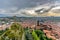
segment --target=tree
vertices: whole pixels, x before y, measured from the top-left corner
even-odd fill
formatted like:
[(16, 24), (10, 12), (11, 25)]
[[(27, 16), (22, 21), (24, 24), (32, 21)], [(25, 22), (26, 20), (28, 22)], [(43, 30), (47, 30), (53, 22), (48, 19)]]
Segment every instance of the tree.
[(33, 29), (32, 35), (34, 39), (35, 40), (39, 40), (39, 38)]
[[(4, 39), (13, 40), (22, 40), (22, 36), (24, 32), (24, 30), (22, 26), (18, 23), (13, 23), (9, 29), (7, 30), (5, 30), (7, 31), (3, 33), (0, 37), (0, 38), (4, 37)], [(1, 38), (1, 40), (2, 40), (2, 39)]]

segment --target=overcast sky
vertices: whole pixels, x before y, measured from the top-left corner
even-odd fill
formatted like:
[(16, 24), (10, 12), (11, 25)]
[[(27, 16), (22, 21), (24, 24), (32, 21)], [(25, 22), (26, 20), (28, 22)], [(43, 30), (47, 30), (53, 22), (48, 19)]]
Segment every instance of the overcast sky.
[[(0, 0), (0, 16), (5, 16), (3, 15), (8, 16), (6, 15), (11, 16), (18, 14), (19, 10), (27, 8), (30, 8), (42, 5), (47, 4), (51, 4), (49, 5), (53, 4), (58, 3), (60, 2), (60, 0)], [(20, 15), (18, 16), (28, 16), (21, 13), (19, 13)]]
[(13, 7), (22, 8), (29, 7), (33, 7), (39, 5), (41, 5), (47, 3), (53, 2), (54, 1), (46, 0), (0, 0), (0, 8), (8, 8)]

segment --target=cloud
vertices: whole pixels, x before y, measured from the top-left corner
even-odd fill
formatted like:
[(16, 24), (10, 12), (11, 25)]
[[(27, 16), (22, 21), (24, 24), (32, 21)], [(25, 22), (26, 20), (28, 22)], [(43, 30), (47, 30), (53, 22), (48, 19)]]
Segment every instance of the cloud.
[(22, 8), (33, 7), (45, 4), (49, 3), (53, 3), (55, 1), (51, 0), (0, 0), (0, 8), (5, 8), (16, 7), (20, 9)]
[(5, 13), (6, 11), (2, 9), (0, 9), (0, 13)]
[[(3, 15), (4, 16), (5, 15), (5, 16), (15, 16), (15, 15), (20, 17), (23, 16), (23, 17), (34, 17), (34, 16), (37, 17), (38, 16), (38, 17), (46, 17), (46, 16), (60, 16), (60, 14), (57, 14), (57, 12), (59, 12), (59, 10), (58, 10), (60, 8), (60, 6), (57, 7), (53, 7), (51, 10), (48, 11), (48, 9), (50, 9), (51, 8), (51, 6), (45, 6), (45, 7), (42, 7), (43, 5), (42, 6), (32, 7), (32, 8), (25, 8), (25, 9), (20, 9), (19, 11), (17, 7), (8, 8), (8, 9), (0, 9), (0, 15)], [(35, 10), (38, 10), (43, 8), (43, 10), (40, 10), (43, 11), (43, 13), (40, 12), (40, 13), (36, 13)], [(57, 9), (57, 11), (55, 11)], [(47, 11), (46, 10), (47, 10)], [(46, 12), (45, 11), (46, 11)], [(55, 12), (54, 11), (55, 11)]]
[(12, 8), (4, 9), (0, 9), (0, 13), (15, 13), (16, 12), (18, 8), (14, 7)]
[[(38, 16), (38, 17), (47, 17), (47, 16), (60, 16), (60, 6), (53, 7), (51, 10), (49, 8), (52, 8), (48, 6), (48, 8), (46, 7), (33, 8), (33, 9), (24, 9), (24, 10), (20, 11), (22, 14), (24, 14), (24, 15), (28, 15), (28, 16), (30, 15), (30, 16), (34, 16), (37, 17)], [(40, 12), (39, 13), (36, 13), (35, 10), (39, 10), (39, 9), (45, 8), (42, 10), (43, 11), (43, 13)], [(47, 10), (47, 11), (46, 10)], [(46, 11), (46, 12), (45, 11)], [(59, 14), (58, 14), (59, 13)]]
[(44, 16), (45, 14), (48, 15), (50, 15), (45, 13), (41, 14), (37, 15), (39, 14), (35, 12), (34, 11), (38, 9), (45, 8), (46, 9), (52, 5), (59, 5), (60, 0), (59, 2), (59, 0), (53, 1), (55, 0), (0, 0), (0, 14), (3, 14), (7, 16), (7, 15), (10, 16), (15, 16), (13, 15), (22, 16)]

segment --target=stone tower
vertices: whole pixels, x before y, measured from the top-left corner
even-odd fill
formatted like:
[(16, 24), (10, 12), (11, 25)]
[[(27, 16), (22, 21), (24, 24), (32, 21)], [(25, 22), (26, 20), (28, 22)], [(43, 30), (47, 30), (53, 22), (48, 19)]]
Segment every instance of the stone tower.
[(39, 19), (37, 22), (37, 26), (41, 25), (39, 23)]

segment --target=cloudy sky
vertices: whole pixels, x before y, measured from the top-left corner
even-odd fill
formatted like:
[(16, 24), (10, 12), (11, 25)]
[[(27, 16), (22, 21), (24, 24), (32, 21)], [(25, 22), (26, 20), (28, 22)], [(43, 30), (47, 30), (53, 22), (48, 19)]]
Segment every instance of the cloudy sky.
[[(41, 9), (41, 7), (45, 7), (45, 6), (51, 7), (53, 5), (58, 5), (59, 7), (60, 1), (60, 0), (0, 0), (0, 17), (3, 16), (1, 17), (10, 16), (14, 16), (14, 15), (22, 17), (20, 16), (40, 16), (42, 15), (40, 14), (38, 15), (38, 13), (35, 13), (35, 9)], [(44, 16), (46, 16), (46, 14), (44, 15), (45, 14), (41, 14)], [(53, 11), (56, 11), (54, 10), (56, 9), (52, 10)], [(45, 9), (46, 9), (47, 8), (45, 8)], [(59, 8), (59, 10), (60, 10), (60, 9)], [(59, 12), (59, 11), (58, 10), (58, 12)], [(55, 12), (55, 13), (56, 13), (57, 12)]]

